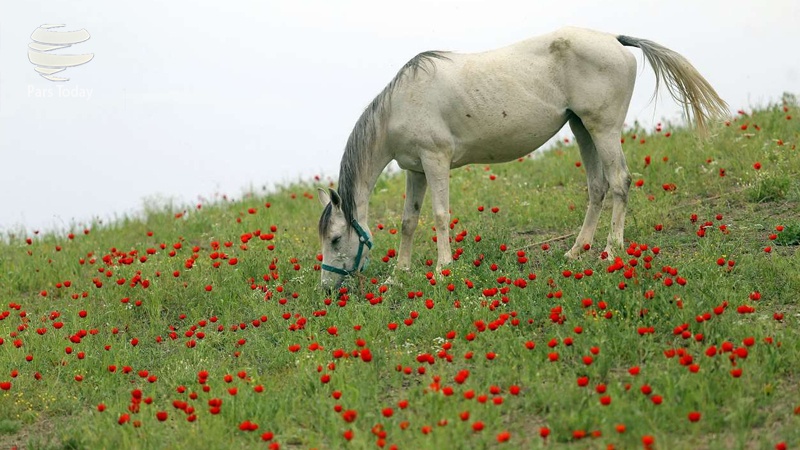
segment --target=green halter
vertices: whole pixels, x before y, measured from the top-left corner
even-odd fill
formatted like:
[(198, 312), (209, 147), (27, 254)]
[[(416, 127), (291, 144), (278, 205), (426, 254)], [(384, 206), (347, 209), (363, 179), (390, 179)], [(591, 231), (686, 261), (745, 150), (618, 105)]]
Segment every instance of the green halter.
[(364, 247), (365, 246), (371, 249), (373, 245), (369, 235), (358, 223), (355, 218), (351, 222), (351, 224), (356, 231), (359, 237), (359, 248), (355, 259), (355, 263), (352, 269), (348, 270), (324, 264), (320, 267), (324, 270), (336, 273), (345, 276), (352, 275), (358, 271), (362, 271), (367, 267), (369, 260), (368, 256), (365, 259), (364, 268), (359, 269)]

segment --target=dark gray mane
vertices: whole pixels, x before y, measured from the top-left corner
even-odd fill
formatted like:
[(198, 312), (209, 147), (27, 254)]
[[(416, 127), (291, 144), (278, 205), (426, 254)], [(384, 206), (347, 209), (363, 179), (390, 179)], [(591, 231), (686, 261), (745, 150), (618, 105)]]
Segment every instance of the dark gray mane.
[[(362, 172), (368, 165), (378, 134), (379, 127), (385, 116), (390, 99), (394, 90), (406, 75), (416, 76), (419, 70), (429, 74), (429, 70), (435, 70), (435, 60), (444, 60), (449, 59), (440, 51), (427, 51), (417, 55), (405, 64), (385, 88), (375, 98), (366, 108), (356, 123), (348, 139), (340, 166), (338, 192), (341, 199), (341, 208), (349, 224), (356, 215), (355, 194), (355, 183), (361, 179)], [(321, 236), (326, 235), (331, 211), (331, 203), (324, 210), (319, 223), (319, 232)]]

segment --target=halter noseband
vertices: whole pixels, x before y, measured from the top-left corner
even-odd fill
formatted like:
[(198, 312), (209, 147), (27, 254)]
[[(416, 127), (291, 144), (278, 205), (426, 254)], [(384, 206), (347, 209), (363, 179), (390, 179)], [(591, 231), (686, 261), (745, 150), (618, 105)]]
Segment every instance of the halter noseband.
[(333, 272), (342, 275), (347, 276), (363, 270), (368, 265), (369, 259), (367, 256), (365, 259), (365, 263), (363, 268), (359, 269), (363, 252), (364, 245), (370, 249), (372, 248), (373, 244), (368, 233), (359, 225), (356, 219), (351, 220), (351, 224), (359, 236), (359, 246), (353, 269), (349, 270), (332, 266), (325, 264), (321, 265), (322, 270)]

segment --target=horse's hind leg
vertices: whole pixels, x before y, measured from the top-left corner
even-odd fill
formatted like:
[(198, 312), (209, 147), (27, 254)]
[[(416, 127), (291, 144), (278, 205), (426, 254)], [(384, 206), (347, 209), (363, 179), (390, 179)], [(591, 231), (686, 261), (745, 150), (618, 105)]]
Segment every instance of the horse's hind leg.
[(591, 246), (598, 223), (604, 198), (609, 188), (609, 184), (604, 175), (604, 169), (593, 140), (580, 118), (573, 114), (569, 119), (570, 127), (574, 134), (580, 150), (582, 161), (586, 171), (588, 188), (589, 200), (585, 218), (579, 234), (572, 248), (564, 255), (569, 258), (576, 258)]
[(427, 186), (427, 181), (424, 173), (416, 172), (406, 170), (406, 193), (401, 231), (401, 241), (399, 250), (397, 267), (401, 269), (410, 269), (410, 264), (413, 240), (413, 236), (417, 227), (421, 208), (424, 198)]
[(623, 246), (624, 227), (628, 195), (631, 182), (631, 178), (621, 146), (618, 128), (613, 127), (596, 133), (592, 133), (592, 138), (603, 168), (603, 173), (611, 192), (613, 201), (611, 227), (605, 250), (609, 256), (614, 254), (614, 250), (621, 250)]

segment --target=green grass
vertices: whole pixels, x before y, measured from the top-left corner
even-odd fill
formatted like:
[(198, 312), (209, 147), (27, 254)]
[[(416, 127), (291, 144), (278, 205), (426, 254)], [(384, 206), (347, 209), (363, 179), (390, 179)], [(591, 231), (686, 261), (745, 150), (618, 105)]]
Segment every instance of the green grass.
[[(399, 245), (404, 176), (382, 177), (371, 200), (370, 226), (375, 240), (369, 271), (342, 296), (328, 299), (319, 290), (316, 183), (299, 184), (197, 207), (152, 208), (144, 218), (74, 227), (72, 234), (8, 234), (0, 245), (0, 382), (11, 382), (10, 390), (0, 390), (0, 448), (247, 448), (279, 443), (282, 448), (415, 448), (640, 448), (645, 437), (654, 438), (655, 448), (771, 448), (783, 441), (792, 449), (800, 443), (800, 309), (797, 304), (800, 281), (798, 244), (800, 204), (799, 105), (791, 101), (738, 116), (704, 141), (683, 128), (626, 131), (624, 147), (634, 180), (644, 184), (631, 190), (626, 235), (633, 254), (624, 254), (624, 268), (609, 273), (611, 262), (597, 258), (608, 231), (609, 210), (604, 211), (594, 248), (577, 262), (563, 259), (568, 248), (581, 224), (587, 199), (584, 173), (576, 146), (565, 143), (539, 157), (492, 167), (472, 166), (452, 172), (453, 235), (467, 233), (454, 247), (463, 251), (445, 276), (425, 264), (437, 258), (428, 201), (418, 231), (411, 273), (393, 273), (394, 258), (381, 259)], [(209, 409), (215, 398), (223, 401), (216, 415)], [(248, 421), (259, 426), (254, 432), (239, 430)], [(690, 412), (700, 412), (700, 421), (689, 422)], [(352, 423), (345, 420), (346, 411), (356, 412)], [(131, 396), (141, 389), (141, 403)]]

